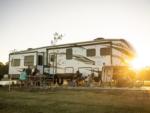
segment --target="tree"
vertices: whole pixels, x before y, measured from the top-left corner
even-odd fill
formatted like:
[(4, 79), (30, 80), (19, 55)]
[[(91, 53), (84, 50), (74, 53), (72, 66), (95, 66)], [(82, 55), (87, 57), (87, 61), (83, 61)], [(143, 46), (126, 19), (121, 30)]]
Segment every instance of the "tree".
[(57, 40), (61, 40), (63, 36), (63, 35), (56, 32), (53, 34), (53, 40), (51, 40), (51, 44), (54, 45), (59, 41)]
[(4, 65), (1, 61), (0, 63), (0, 81), (2, 79), (4, 74), (8, 74), (8, 69), (9, 63), (8, 62)]
[(3, 66), (4, 65), (1, 61), (0, 64), (0, 66)]

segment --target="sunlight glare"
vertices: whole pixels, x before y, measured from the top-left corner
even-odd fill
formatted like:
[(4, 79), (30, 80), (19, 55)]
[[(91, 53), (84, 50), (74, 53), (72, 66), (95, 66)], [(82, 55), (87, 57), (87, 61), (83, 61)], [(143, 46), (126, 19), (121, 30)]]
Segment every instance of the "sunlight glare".
[(147, 65), (148, 67), (146, 60), (144, 58), (140, 57), (137, 57), (131, 61), (130, 64), (133, 69), (138, 70), (145, 68)]

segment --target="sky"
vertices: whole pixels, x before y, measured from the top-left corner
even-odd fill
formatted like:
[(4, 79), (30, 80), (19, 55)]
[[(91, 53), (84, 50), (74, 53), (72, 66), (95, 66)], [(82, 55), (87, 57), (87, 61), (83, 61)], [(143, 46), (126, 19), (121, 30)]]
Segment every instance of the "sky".
[(64, 43), (78, 42), (83, 41), (92, 40), (98, 37), (111, 38), (122, 38), (128, 40), (132, 45), (135, 49), (138, 55), (139, 59), (139, 63), (143, 63), (143, 65), (150, 65), (150, 54), (149, 50), (150, 48), (150, 0), (0, 0), (0, 62), (7, 62), (9, 54), (12, 50), (16, 49), (17, 51), (26, 49), (51, 45), (51, 41), (53, 38), (53, 34), (56, 32), (63, 34), (64, 35), (63, 39), (57, 44)]

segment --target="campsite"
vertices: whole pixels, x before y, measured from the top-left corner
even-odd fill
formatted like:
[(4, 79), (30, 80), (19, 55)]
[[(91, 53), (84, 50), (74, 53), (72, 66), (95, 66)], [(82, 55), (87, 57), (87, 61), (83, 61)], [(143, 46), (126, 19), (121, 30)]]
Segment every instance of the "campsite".
[(0, 0), (0, 113), (150, 113), (150, 0)]

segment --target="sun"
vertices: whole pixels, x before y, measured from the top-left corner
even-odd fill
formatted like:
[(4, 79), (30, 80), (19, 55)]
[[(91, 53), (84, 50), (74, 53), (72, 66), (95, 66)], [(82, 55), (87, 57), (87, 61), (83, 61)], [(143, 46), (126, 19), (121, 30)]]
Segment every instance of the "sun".
[(138, 70), (140, 70), (146, 67), (147, 65), (148, 67), (148, 62), (146, 58), (140, 57), (135, 57), (134, 59), (130, 61), (130, 65), (133, 69)]
[[(129, 66), (130, 65), (132, 69), (139, 70), (139, 71), (147, 67), (150, 67), (150, 54), (149, 49), (146, 45), (146, 44), (139, 42), (141, 43), (135, 43), (133, 44), (135, 48), (135, 52), (134, 57), (130, 58), (128, 62)], [(135, 41), (135, 40), (136, 39), (132, 40)]]

